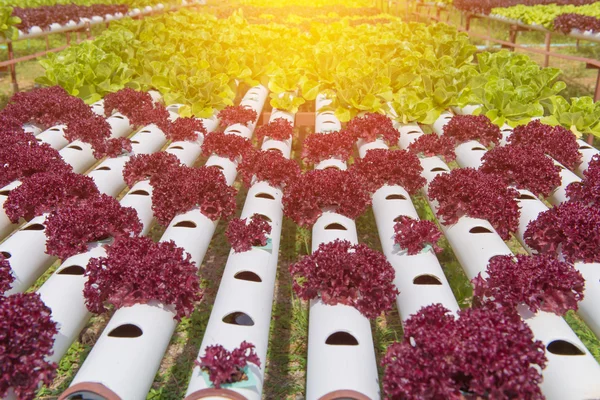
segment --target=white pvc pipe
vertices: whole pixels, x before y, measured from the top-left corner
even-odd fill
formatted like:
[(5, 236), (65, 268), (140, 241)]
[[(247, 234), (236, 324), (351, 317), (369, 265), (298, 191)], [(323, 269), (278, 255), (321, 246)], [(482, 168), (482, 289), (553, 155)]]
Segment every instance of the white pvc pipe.
[[(544, 379), (540, 387), (548, 400), (597, 398), (600, 394), (600, 366), (569, 326), (561, 317), (549, 313), (539, 312), (534, 315), (519, 309), (521, 316), (533, 331), (534, 337), (544, 343), (548, 360), (547, 366), (542, 372)], [(481, 272), (484, 277), (490, 259), (497, 255), (513, 255), (509, 248), (486, 220), (464, 217), (460, 217), (457, 223), (448, 226), (441, 224), (444, 233), (469, 279), (473, 278)], [(440, 173), (444, 173), (443, 168), (444, 163), (437, 156), (421, 160), (424, 170), (423, 175), (429, 183)], [(557, 354), (553, 347), (555, 346), (579, 349), (580, 355), (569, 355)], [(432, 210), (437, 214), (437, 202), (428, 200)]]
[[(125, 400), (144, 400), (150, 388), (176, 326), (174, 310), (159, 303), (152, 303), (120, 308), (116, 311), (68, 389), (60, 398), (67, 399), (77, 395), (98, 395), (99, 390), (108, 392)], [(162, 236), (161, 241), (173, 240), (178, 247), (182, 247), (189, 254), (196, 265), (200, 267), (218, 222), (210, 220), (196, 208), (185, 213), (175, 216)], [(260, 86), (250, 89), (242, 102), (252, 107), (260, 114), (268, 92), (264, 87)], [(137, 337), (120, 338), (110, 337), (109, 332), (124, 325), (135, 325), (144, 333)], [(237, 134), (251, 138), (256, 122), (248, 129), (238, 124), (225, 131), (230, 134)], [(233, 164), (233, 177), (227, 175), (225, 167), (223, 171), (229, 184), (235, 180), (235, 164), (227, 159), (220, 159), (215, 162), (228, 168)]]
[(13, 181), (13, 182), (0, 189), (0, 240), (2, 239), (19, 226), (19, 223), (13, 224), (8, 217), (4, 209), (4, 205), (7, 199), (10, 192), (21, 184), (21, 181)]
[(582, 156), (582, 161), (577, 167), (575, 171), (574, 171), (578, 176), (583, 177), (583, 172), (587, 169), (592, 158), (596, 155), (600, 153), (600, 151), (582, 140), (576, 140), (579, 145), (579, 151)]
[[(282, 193), (280, 189), (271, 186), (266, 182), (260, 181), (254, 183), (248, 192), (246, 201), (240, 218), (248, 218), (255, 214), (260, 214), (270, 218), (271, 232), (268, 236), (271, 240), (271, 250), (256, 248), (239, 254), (231, 249), (200, 348), (199, 356), (204, 354), (208, 346), (219, 344), (230, 350), (237, 348), (244, 340), (256, 345), (255, 350), (261, 362), (261, 367), (249, 363), (250, 372), (258, 379), (255, 387), (229, 389), (239, 393), (249, 400), (257, 400), (261, 399), (270, 328), (272, 305), (278, 261), (279, 247), (283, 218)], [(209, 387), (204, 379), (200, 368), (195, 366), (186, 393), (186, 399), (193, 399), (203, 397)], [(233, 312), (242, 312), (251, 318), (254, 326), (237, 325), (224, 322), (222, 319)], [(289, 158), (291, 151), (291, 139), (284, 141), (276, 141), (265, 138), (262, 147), (272, 148), (277, 142), (285, 157)], [(284, 118), (293, 124), (294, 115), (283, 111), (273, 110), (270, 119)], [(261, 282), (235, 278), (239, 272), (254, 273)], [(270, 195), (272, 199), (257, 196), (260, 194)]]

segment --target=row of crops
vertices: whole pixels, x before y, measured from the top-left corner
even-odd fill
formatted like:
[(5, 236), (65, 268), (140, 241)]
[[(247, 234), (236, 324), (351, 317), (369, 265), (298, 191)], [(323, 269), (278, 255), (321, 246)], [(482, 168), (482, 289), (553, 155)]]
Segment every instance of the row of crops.
[[(331, 13), (331, 3), (301, 9), (265, 1), (259, 4), (218, 5), (114, 23), (97, 38), (71, 47), (41, 61), (46, 73), (36, 81), (45, 87), (14, 95), (0, 114), (0, 370), (0, 397), (20, 400), (56, 394), (61, 399), (146, 399), (179, 324), (186, 324), (204, 299), (200, 281), (210, 275), (202, 265), (220, 220), (227, 224), (226, 236), (231, 248), (195, 359), (172, 398), (262, 399), (272, 337), (270, 333), (284, 217), (312, 232), (309, 253), (289, 266), (293, 290), (309, 309), (305, 399), (406, 399), (515, 398), (586, 399), (600, 397), (600, 365), (562, 317), (575, 310), (595, 334), (600, 336), (600, 235), (600, 154), (578, 138), (585, 134), (600, 136), (600, 106), (588, 97), (563, 99), (564, 85), (556, 68), (542, 68), (523, 55), (504, 51), (478, 54), (465, 35), (442, 23), (428, 26), (377, 13), (358, 2)], [(104, 315), (108, 322), (65, 390), (51, 392), (58, 366), (93, 315)], [(473, 286), (473, 304), (461, 310), (437, 255), (444, 235)], [(395, 309), (401, 315), (404, 339), (381, 351), (375, 347), (372, 320)], [(356, 220), (371, 208), (383, 253), (360, 243)], [(413, 201), (421, 193), (440, 224), (420, 219)], [(308, 112), (315, 129), (300, 143), (295, 124)], [(239, 185), (246, 187), (243, 208), (236, 207)], [(517, 255), (507, 242), (515, 237), (524, 250)], [(151, 239), (152, 226), (165, 228), (159, 240)]]

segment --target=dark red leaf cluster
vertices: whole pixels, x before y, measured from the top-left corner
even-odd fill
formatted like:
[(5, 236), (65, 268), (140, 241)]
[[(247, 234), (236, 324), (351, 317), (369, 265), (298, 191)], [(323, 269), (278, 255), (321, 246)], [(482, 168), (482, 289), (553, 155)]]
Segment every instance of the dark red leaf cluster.
[(300, 175), (300, 168), (294, 160), (286, 159), (279, 151), (257, 151), (247, 155), (240, 164), (238, 169), (246, 186), (251, 186), (253, 177), (256, 176), (257, 181), (263, 181), (268, 183), (272, 186), (281, 188), (285, 186), (290, 182), (296, 180)]
[(54, 337), (58, 332), (56, 324), (51, 318), (51, 311), (42, 301), (38, 293), (20, 293), (5, 297), (0, 296), (0, 397), (5, 398), (11, 388), (18, 399), (33, 400), (40, 384), (50, 385), (56, 373), (57, 364), (45, 361), (53, 352)]
[(562, 254), (567, 261), (572, 263), (578, 261), (589, 262), (600, 262), (600, 209), (596, 207), (589, 207), (581, 203), (568, 201), (541, 213), (536, 220), (530, 222), (527, 227), (524, 236), (526, 243), (533, 249), (541, 253)]
[(444, 127), (444, 135), (455, 138), (458, 144), (472, 140), (480, 142), (483, 145), (488, 147), (492, 144), (498, 144), (502, 136), (499, 127), (493, 124), (489, 118), (484, 115), (455, 115)]
[(12, 15), (20, 18), (22, 22), (16, 27), (24, 32), (28, 32), (32, 27), (37, 26), (44, 30), (48, 30), (51, 25), (55, 23), (64, 25), (71, 21), (79, 22), (81, 18), (86, 18), (90, 19), (95, 16), (103, 17), (108, 14), (113, 15), (117, 13), (127, 14), (128, 6), (124, 4), (95, 4), (87, 6), (72, 4), (53, 4), (55, 5), (33, 7), (29, 8), (14, 7)]
[(392, 120), (388, 117), (384, 115), (376, 113), (367, 113), (362, 117), (356, 117), (347, 124), (346, 131), (353, 137), (354, 141), (361, 139), (368, 143), (380, 139), (384, 140), (388, 146), (393, 146), (397, 145), (400, 136), (400, 132), (394, 128)]
[(273, 140), (284, 141), (289, 139), (292, 137), (293, 129), (292, 123), (287, 120), (283, 118), (278, 118), (258, 128), (255, 133), (257, 137), (259, 144), (263, 142), (265, 138), (269, 138)]
[(460, 217), (465, 215), (475, 218), (479, 218), (487, 220), (504, 240), (509, 240), (511, 232), (516, 232), (519, 225), (520, 210), (516, 199), (519, 194), (515, 189), (509, 188), (503, 178), (497, 175), (490, 175), (471, 168), (462, 168), (436, 176), (429, 186), (429, 195), (431, 199), (439, 202), (438, 214), (442, 219), (443, 224), (455, 224)]
[(315, 133), (307, 136), (303, 144), (302, 159), (311, 164), (315, 164), (327, 159), (336, 158), (345, 161), (349, 159), (352, 154), (352, 150), (355, 142), (354, 138), (346, 131), (337, 131), (326, 133)]
[(454, 138), (445, 136), (439, 136), (435, 134), (425, 134), (421, 136), (409, 146), (408, 151), (409, 151), (420, 156), (428, 157), (437, 156), (443, 157), (446, 162), (450, 162), (456, 159), (455, 151), (456, 141)]
[(12, 283), (15, 279), (11, 271), (11, 267), (8, 258), (7, 260), (1, 252), (0, 254), (0, 296), (2, 296), (6, 291), (10, 289)]
[(586, 171), (582, 172), (584, 176), (582, 182), (573, 182), (567, 186), (567, 194), (571, 201), (576, 201), (591, 206), (600, 207), (600, 155), (595, 155), (590, 162)]
[(440, 239), (442, 234), (433, 222), (424, 220), (416, 220), (410, 217), (402, 216), (398, 222), (394, 225), (394, 242), (399, 245), (401, 249), (406, 249), (409, 255), (415, 255), (421, 252), (427, 245), (431, 245), (436, 253), (442, 252), (444, 250), (437, 244)]
[(114, 150), (115, 144), (120, 144), (131, 150), (131, 146), (129, 139), (125, 138), (107, 143), (110, 139), (111, 133), (111, 128), (107, 121), (102, 117), (90, 111), (88, 115), (84, 118), (75, 119), (69, 122), (64, 132), (64, 137), (69, 141), (81, 140), (93, 146), (95, 158), (100, 158), (111, 153), (118, 156), (122, 151), (122, 146)]
[(537, 195), (549, 196), (553, 191), (557, 187), (561, 185), (560, 168), (537, 147), (525, 145), (508, 145), (506, 146), (497, 146), (485, 154), (482, 159), (483, 163), (480, 168), (484, 173), (500, 175), (510, 184), (522, 189), (526, 189)]
[(421, 176), (423, 170), (419, 161), (418, 157), (414, 154), (404, 150), (371, 149), (367, 151), (365, 157), (355, 161), (350, 170), (361, 176), (367, 189), (371, 192), (375, 192), (384, 185), (398, 185), (402, 187), (411, 194), (414, 194), (426, 184), (426, 179)]
[(307, 227), (312, 226), (321, 215), (324, 209), (328, 209), (352, 219), (358, 218), (371, 203), (371, 197), (363, 178), (352, 171), (343, 171), (335, 169), (307, 171), (297, 179), (289, 183), (285, 191), (283, 199), (284, 213), (299, 225)]
[(293, 288), (297, 295), (303, 299), (308, 300), (320, 297), (323, 303), (330, 305), (342, 304), (354, 307), (368, 318), (374, 319), (383, 312), (388, 311), (393, 307), (396, 297), (399, 293), (394, 284), (395, 271), (384, 255), (371, 249), (363, 244), (352, 245), (349, 241), (336, 239), (334, 242), (324, 243), (311, 255), (305, 257), (290, 266), (290, 272), (294, 279)]
[(576, 138), (571, 131), (559, 125), (553, 126), (543, 124), (538, 120), (534, 120), (526, 125), (517, 126), (507, 140), (510, 144), (527, 145), (538, 148), (569, 169), (574, 169), (581, 161), (581, 156)]
[(228, 227), (225, 233), (228, 240), (235, 252), (245, 252), (251, 250), (253, 246), (266, 246), (267, 242), (267, 237), (271, 232), (271, 228), (270, 224), (259, 216), (255, 214), (250, 219), (232, 219), (229, 223)]
[(226, 128), (232, 125), (237, 124), (248, 125), (252, 123), (257, 120), (258, 116), (256, 111), (248, 107), (240, 106), (228, 106), (219, 112), (217, 116), (219, 120), (221, 128)]
[(466, 309), (458, 312), (459, 317), (455, 319), (441, 304), (435, 304), (423, 308), (404, 323), (404, 341), (390, 345), (382, 363), (385, 367), (383, 382), (384, 391), (389, 398), (413, 400), (422, 399), (464, 399), (464, 393), (475, 398), (504, 399), (544, 399), (539, 387), (542, 380), (540, 369), (545, 368), (546, 360), (543, 343), (534, 339), (533, 333), (517, 314), (488, 308)]
[(254, 350), (255, 346), (243, 340), (239, 348), (229, 351), (220, 345), (216, 345), (206, 346), (205, 355), (195, 362), (200, 368), (208, 373), (210, 380), (216, 388), (220, 388), (222, 384), (226, 384), (238, 382), (248, 379), (244, 375), (243, 370), (250, 362), (260, 367), (261, 363), (259, 358)]
[(29, 177), (25, 178), (20, 186), (10, 191), (7, 199), (4, 204), (5, 213), (13, 223), (17, 223), (21, 217), (30, 220), (35, 217), (52, 211), (58, 207), (82, 200), (100, 194), (92, 178), (68, 171), (57, 171), (55, 172), (41, 172)]
[(454, 0), (453, 5), (460, 10), (462, 10), (474, 13), (478, 13), (489, 14), (493, 8), (500, 7), (504, 8), (519, 5), (525, 5), (529, 6), (553, 4), (560, 5), (581, 5), (595, 3), (598, 0)]
[(175, 319), (179, 320), (185, 316), (189, 317), (194, 309), (194, 303), (201, 300), (197, 267), (191, 259), (190, 255), (172, 241), (156, 243), (146, 237), (119, 238), (107, 249), (107, 257), (94, 258), (89, 261), (86, 270), (87, 279), (84, 289), (86, 305), (91, 312), (100, 314), (107, 311), (106, 305), (110, 304), (116, 309), (137, 304), (146, 304), (154, 300), (175, 308)]
[(93, 144), (94, 156), (97, 160), (103, 157), (117, 157), (124, 153), (131, 153), (133, 149), (131, 140), (127, 138), (112, 138), (105, 141), (101, 141)]
[(54, 172), (71, 171), (72, 167), (64, 162), (59, 153), (47, 144), (39, 144), (32, 134), (20, 133), (10, 133), (3, 130), (0, 134), (0, 164), (0, 188), (16, 180), (20, 180), (39, 172), (56, 171)]
[(207, 132), (201, 119), (190, 117), (180, 117), (173, 122), (169, 130), (166, 134), (167, 138), (172, 141), (197, 141), (199, 134), (206, 136)]
[(159, 174), (174, 166), (180, 166), (181, 164), (178, 158), (173, 154), (165, 152), (156, 152), (158, 153), (146, 154), (138, 154), (131, 157), (129, 161), (125, 165), (123, 171), (123, 176), (125, 181), (130, 188), (134, 186), (136, 182), (146, 180), (157, 174)]
[(235, 198), (237, 191), (228, 185), (220, 169), (213, 167), (190, 168), (183, 166), (173, 166), (156, 175), (152, 176), (150, 182), (153, 187), (152, 202), (152, 208), (157, 221), (166, 226), (176, 215), (189, 211), (198, 207), (202, 213), (213, 221), (222, 218), (227, 218), (235, 212), (236, 206)]
[(51, 213), (46, 222), (46, 234), (47, 238), (46, 253), (64, 259), (87, 250), (87, 244), (112, 237), (116, 239), (139, 234), (143, 228), (134, 208), (122, 207), (117, 200), (105, 194), (102, 194), (61, 207)]
[(590, 31), (595, 33), (600, 32), (600, 19), (593, 16), (588, 16), (575, 13), (565, 13), (557, 16), (554, 20), (554, 29), (568, 35), (572, 30), (577, 29), (581, 31), (581, 32)]
[(213, 154), (235, 161), (239, 158), (243, 158), (254, 149), (250, 140), (244, 137), (231, 133), (226, 133), (219, 131), (217, 131), (207, 134), (202, 145), (202, 154), (207, 157)]
[(107, 94), (104, 98), (104, 105), (105, 115), (109, 116), (118, 111), (129, 119), (130, 124), (136, 127), (142, 127), (150, 124), (154, 124), (162, 130), (166, 135), (169, 132), (171, 124), (169, 120), (169, 113), (163, 105), (154, 101), (149, 93), (135, 90), (130, 88), (125, 88), (116, 92)]
[(536, 255), (532, 256), (516, 255), (516, 259), (510, 255), (496, 256), (491, 259), (487, 268), (487, 277), (483, 278), (480, 274), (472, 280), (474, 287), (474, 295), (480, 304), (491, 302), (499, 306), (514, 309), (520, 304), (526, 304), (533, 313), (539, 310), (554, 313), (563, 317), (568, 310), (577, 310), (577, 303), (583, 299), (585, 282), (580, 272), (575, 269), (572, 264), (560, 261), (551, 255)]

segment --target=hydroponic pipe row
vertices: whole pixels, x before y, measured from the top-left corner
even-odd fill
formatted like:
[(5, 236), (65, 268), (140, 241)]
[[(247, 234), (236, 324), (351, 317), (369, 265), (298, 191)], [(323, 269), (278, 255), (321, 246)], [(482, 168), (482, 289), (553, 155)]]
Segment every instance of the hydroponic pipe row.
[[(362, 400), (380, 398), (377, 367), (370, 321), (354, 307), (342, 304), (328, 305), (318, 298), (310, 301), (309, 320), (306, 398), (310, 400), (348, 397)], [(312, 253), (316, 251), (321, 244), (333, 242), (337, 239), (346, 240), (354, 245), (358, 244), (358, 240), (355, 222), (346, 216), (326, 210), (321, 215), (312, 227)], [(316, 113), (315, 133), (325, 133), (341, 130), (341, 124), (331, 111)], [(315, 165), (315, 169), (335, 168), (346, 170), (346, 163), (333, 158)], [(330, 342), (339, 334), (346, 334), (353, 338), (352, 344), (348, 343), (336, 344)], [(318, 95), (316, 101), (316, 110), (323, 108), (330, 101), (323, 95)]]
[[(10, 260), (11, 268), (16, 278), (8, 294), (23, 292), (33, 284), (56, 259), (55, 257), (46, 253), (46, 242), (45, 223), (48, 213), (36, 217), (2, 243), (0, 245), (0, 251)], [(113, 197), (117, 196), (125, 187), (125, 182), (122, 175), (122, 168), (130, 156), (123, 156), (106, 160), (88, 175), (94, 179), (100, 192)], [(150, 154), (161, 149), (167, 139), (161, 130), (153, 124), (141, 130), (133, 136), (132, 146), (133, 154)], [(89, 153), (82, 150), (72, 149), (79, 152), (85, 160), (90, 156), (92, 160), (86, 160), (89, 168), (95, 160), (92, 154), (89, 145), (85, 144), (89, 149)], [(171, 119), (175, 119), (178, 115), (171, 112)], [(79, 160), (75, 157), (70, 156), (66, 159)], [(62, 150), (58, 153), (63, 155)]]
[[(59, 399), (72, 399), (81, 396), (104, 396), (111, 399), (145, 400), (176, 327), (175, 313), (170, 306), (155, 301), (148, 304), (138, 304), (119, 308), (114, 314), (67, 390), (61, 395)], [(197, 208), (174, 217), (162, 237), (161, 242), (172, 241), (189, 254), (194, 264), (199, 268), (203, 260), (217, 225), (218, 221), (212, 221)], [(249, 89), (240, 104), (261, 113), (268, 91), (262, 85)], [(229, 186), (234, 182), (237, 172), (237, 162), (211, 154), (205, 165), (219, 166)], [(251, 138), (257, 121), (248, 126), (239, 124), (230, 126), (225, 130), (226, 134)], [(127, 331), (131, 326), (135, 327), (136, 335), (122, 334), (117, 333)], [(200, 149), (198, 145), (196, 149), (198, 156)]]
[[(372, 194), (372, 207), (383, 251), (388, 260), (395, 269), (395, 278), (394, 282), (400, 293), (396, 299), (398, 310), (403, 320), (416, 313), (422, 308), (429, 305), (439, 303), (454, 313), (460, 309), (434, 251), (430, 250), (413, 255), (399, 251), (394, 240), (394, 225), (401, 216), (405, 216), (418, 220), (418, 214), (406, 189), (398, 185), (384, 185)], [(390, 149), (383, 140), (379, 139), (373, 142), (367, 143), (361, 139), (357, 143), (359, 155), (363, 159), (370, 149)], [(400, 137), (408, 135), (412, 130), (412, 126), (400, 126)]]
[[(210, 395), (217, 396), (221, 394), (226, 397), (229, 392), (238, 393), (248, 400), (258, 400), (262, 398), (262, 394), (271, 320), (271, 316), (283, 219), (282, 188), (265, 181), (256, 180), (249, 190), (240, 218), (248, 220), (256, 215), (266, 221), (271, 227), (267, 246), (259, 247), (253, 246), (249, 251), (239, 252), (232, 248), (229, 255), (199, 351), (199, 357), (205, 354), (208, 346), (220, 345), (230, 350), (239, 347), (240, 343), (246, 341), (254, 345), (262, 365), (248, 364), (248, 370), (255, 380), (255, 385), (241, 387), (233, 385), (225, 389), (214, 389), (212, 385), (204, 379), (203, 373), (199, 365), (194, 368), (186, 393), (186, 400), (204, 398)], [(262, 151), (278, 150), (286, 160), (290, 158), (292, 147), (292, 138), (285, 140), (276, 140), (265, 137), (261, 147)], [(273, 109), (270, 118), (271, 123), (281, 118), (294, 125), (294, 114)], [(236, 312), (238, 316), (233, 322), (227, 317)]]
[[(524, 307), (518, 310), (522, 317), (532, 330), (536, 339), (541, 340), (547, 350), (548, 363), (542, 374), (544, 379), (540, 387), (547, 399), (581, 398), (594, 398), (600, 394), (600, 366), (565, 321), (561, 317), (545, 312), (532, 313)], [(480, 273), (486, 276), (486, 268), (491, 258), (500, 255), (514, 255), (487, 220), (462, 216), (455, 224), (449, 225), (440, 224), (445, 235), (468, 278), (472, 279)], [(438, 157), (422, 158), (423, 176), (428, 180), (424, 192), (436, 216), (438, 207), (437, 201), (431, 201), (427, 194), (429, 184), (438, 175), (450, 172), (450, 168)], [(412, 140), (416, 140), (418, 136), (424, 134), (418, 127), (412, 126), (417, 133), (413, 135)], [(575, 349), (575, 352), (563, 350)]]

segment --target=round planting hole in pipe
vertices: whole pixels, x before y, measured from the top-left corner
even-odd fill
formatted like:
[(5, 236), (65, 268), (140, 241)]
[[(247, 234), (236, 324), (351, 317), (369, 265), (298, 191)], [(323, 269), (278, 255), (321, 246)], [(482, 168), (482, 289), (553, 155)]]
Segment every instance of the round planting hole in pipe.
[(348, 332), (338, 331), (328, 336), (324, 344), (331, 345), (355, 346), (359, 344), (356, 338)]
[(385, 197), (386, 200), (407, 200), (406, 197), (400, 194), (391, 194)]
[(259, 283), (263, 281), (261, 279), (256, 273), (249, 271), (240, 271), (234, 275), (234, 278), (237, 279), (246, 281), (255, 282)]
[(0, 254), (2, 254), (5, 259), (10, 259), (12, 257), (11, 253), (5, 251), (1, 251), (3, 252), (0, 252)]
[(450, 120), (454, 117), (451, 115), (446, 115), (445, 118), (445, 120)]
[(183, 150), (183, 147), (179, 146), (173, 146), (168, 149), (172, 150), (176, 150), (175, 149), (179, 150)]
[(111, 390), (99, 383), (89, 382), (82, 382), (66, 389), (58, 398), (60, 400), (90, 400), (94, 399), (115, 400), (123, 400)]
[(567, 341), (563, 340), (554, 340), (547, 345), (547, 350), (551, 353), (557, 355), (574, 356), (585, 355), (585, 353), (578, 348), (578, 347), (571, 343)]
[(228, 130), (227, 133), (230, 133), (241, 134), (241, 131), (240, 131), (236, 129), (230, 129), (232, 130)]
[(78, 265), (73, 265), (65, 268), (56, 273), (62, 275), (84, 275), (85, 270), (84, 269), (84, 268)]
[(347, 228), (341, 224), (339, 223), (329, 223), (331, 224), (326, 225), (324, 229), (327, 230), (336, 230), (347, 231)]
[(221, 170), (225, 170), (223, 169), (225, 168), (219, 165), (211, 165), (211, 167), (214, 167)]
[(283, 151), (282, 153), (281, 149), (275, 148), (267, 148), (269, 149), (265, 149), (267, 150), (265, 151), (278, 152), (282, 155), (283, 155)]
[(104, 167), (100, 167), (95, 170), (97, 171), (110, 171), (111, 169), (111, 168), (107, 166), (102, 166)]
[(142, 336), (143, 332), (139, 327), (133, 324), (123, 324), (112, 330), (108, 335), (109, 337), (124, 338), (134, 338)]
[(263, 220), (264, 221), (271, 223), (272, 221), (269, 217), (263, 214), (257, 213), (253, 215), (255, 216), (255, 217)]
[(192, 221), (181, 221), (174, 225), (174, 227), (195, 228), (198, 226)]
[(582, 145), (578, 148), (581, 150), (593, 149), (592, 148), (592, 147), (588, 145)]
[(41, 224), (39, 224), (35, 223), (37, 224), (32, 224), (23, 228), (22, 230), (25, 231), (43, 231), (45, 228), (45, 226)]
[(111, 117), (118, 119), (122, 119), (121, 120), (125, 118), (121, 115), (115, 115)]
[(84, 150), (79, 146), (75, 145), (70, 145), (72, 146), (68, 146), (68, 148), (73, 149), (80, 151)]
[(417, 134), (421, 132), (414, 130), (409, 131), (407, 134)]
[(436, 167), (431, 169), (431, 172), (448, 172), (448, 170), (444, 168), (440, 167)]
[(254, 326), (254, 322), (251, 317), (246, 314), (242, 312), (233, 312), (223, 317), (222, 321), (228, 324), (243, 326)]
[(478, 226), (474, 227), (469, 230), (469, 233), (476, 234), (488, 233), (492, 233), (493, 232), (484, 227)]
[(132, 140), (131, 143), (134, 144), (139, 144), (140, 142), (136, 140)]
[(486, 151), (486, 149), (482, 147), (477, 146), (475, 147), (474, 147), (470, 150), (475, 151)]
[(7, 196), (9, 195), (11, 191), (9, 190), (3, 190), (5, 191), (0, 191), (0, 196)]
[(41, 142), (42, 142), (42, 139), (41, 138), (37, 138), (36, 136), (36, 141)]
[(323, 124), (333, 124), (337, 123), (335, 121), (327, 120), (328, 121), (324, 121)]
[(148, 130), (143, 130), (141, 131), (139, 132), (141, 133), (152, 133)]
[(333, 169), (335, 170), (339, 170), (341, 169), (337, 166), (328, 166), (322, 170), (326, 170)]
[(324, 395), (317, 400), (372, 400), (366, 396), (359, 392), (352, 390), (337, 390)]
[(527, 194), (520, 194), (518, 198), (520, 200), (535, 200), (536, 198), (534, 196)]
[(420, 275), (414, 278), (413, 280), (413, 284), (418, 285), (442, 285), (442, 283), (440, 279), (435, 276), (427, 274), (423, 274), (425, 275)]
[(243, 400), (247, 400), (246, 397), (234, 391), (227, 389), (222, 388), (218, 389), (214, 388), (205, 388), (192, 393), (183, 400), (196, 400), (208, 398), (213, 399)]
[(48, 130), (52, 132), (58, 132), (62, 130), (59, 128), (52, 128)]
[(275, 200), (275, 197), (270, 194), (262, 192), (255, 195), (256, 198), (260, 198), (272, 200)]
[(149, 196), (149, 193), (147, 191), (143, 190), (137, 190), (135, 191), (129, 194), (133, 195), (136, 195)]

